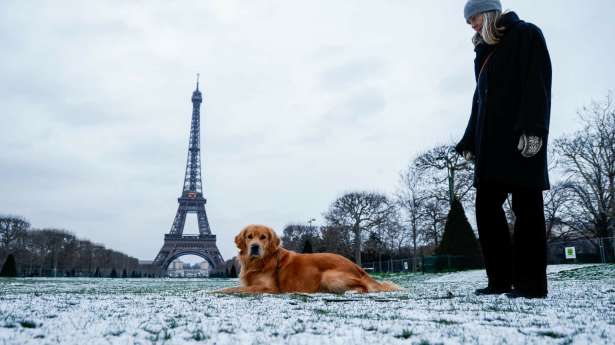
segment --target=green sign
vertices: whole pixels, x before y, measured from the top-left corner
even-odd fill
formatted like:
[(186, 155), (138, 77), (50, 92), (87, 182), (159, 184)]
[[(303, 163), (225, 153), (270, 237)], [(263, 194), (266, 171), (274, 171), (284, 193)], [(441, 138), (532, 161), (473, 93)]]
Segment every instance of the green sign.
[(566, 259), (576, 259), (576, 254), (575, 247), (565, 247), (565, 255)]

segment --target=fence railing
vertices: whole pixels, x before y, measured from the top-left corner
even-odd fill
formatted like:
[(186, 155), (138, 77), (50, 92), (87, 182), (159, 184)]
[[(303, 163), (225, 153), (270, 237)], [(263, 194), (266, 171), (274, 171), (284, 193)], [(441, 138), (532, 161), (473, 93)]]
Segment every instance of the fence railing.
[[(484, 268), (482, 257), (478, 256), (460, 256), (440, 255), (438, 256), (419, 256), (400, 259), (389, 259), (369, 262), (365, 262), (361, 265), (369, 272), (374, 273), (417, 272), (435, 272), (456, 271), (470, 269)], [(561, 239), (549, 241), (547, 245), (548, 260), (548, 264), (585, 263), (615, 263), (615, 237), (604, 237), (606, 238), (577, 239), (563, 240)]]
[(393, 259), (370, 262), (366, 262), (361, 265), (369, 272), (378, 273), (413, 272), (438, 272), (455, 271), (471, 269), (477, 269), (483, 267), (482, 257), (478, 256), (463, 256), (440, 255), (436, 256), (420, 256), (404, 259)]
[(422, 261), (421, 257), (413, 257), (415, 258), (397, 259), (394, 260), (392, 259), (375, 261), (371, 262), (366, 262), (362, 263), (362, 267), (369, 272), (400, 272), (409, 271), (411, 272), (420, 271), (419, 267), (422, 267)]
[(570, 239), (566, 240), (562, 239), (550, 241), (548, 244), (548, 264), (578, 263), (615, 263), (615, 237), (604, 237), (602, 238), (588, 238)]

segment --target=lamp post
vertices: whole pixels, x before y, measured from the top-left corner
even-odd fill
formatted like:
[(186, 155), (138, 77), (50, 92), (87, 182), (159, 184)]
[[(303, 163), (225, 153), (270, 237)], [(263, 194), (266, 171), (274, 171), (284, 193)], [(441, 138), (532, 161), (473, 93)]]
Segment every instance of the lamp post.
[[(311, 218), (307, 221), (308, 225), (308, 229), (304, 235), (304, 239), (303, 242), (304, 244), (303, 253), (311, 253), (313, 252), (312, 245), (310, 240), (314, 238), (315, 233), (312, 231), (314, 231), (312, 223), (316, 221), (316, 219), (315, 218)], [(308, 243), (309, 245), (309, 250), (308, 247)]]
[(312, 218), (307, 221), (310, 227), (312, 227), (312, 223), (316, 221), (316, 219), (314, 218)]

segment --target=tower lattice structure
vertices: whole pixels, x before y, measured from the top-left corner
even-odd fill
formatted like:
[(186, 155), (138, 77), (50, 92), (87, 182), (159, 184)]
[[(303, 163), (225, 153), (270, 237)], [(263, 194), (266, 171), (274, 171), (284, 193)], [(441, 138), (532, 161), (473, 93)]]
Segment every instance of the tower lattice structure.
[(211, 234), (211, 231), (205, 209), (206, 200), (203, 196), (201, 165), (200, 138), (200, 106), (203, 100), (202, 95), (199, 89), (199, 83), (197, 78), (196, 90), (193, 93), (191, 100), (193, 105), (189, 144), (182, 195), (178, 200), (179, 206), (173, 223), (171, 227), (170, 234), (175, 235), (182, 235), (185, 223), (186, 213), (196, 213), (198, 222), (199, 234), (204, 235)]
[[(223, 260), (216, 244), (216, 236), (212, 234), (205, 209), (206, 199), (203, 192), (201, 166), (200, 132), (200, 106), (203, 101), (203, 97), (199, 87), (198, 74), (196, 88), (191, 97), (192, 105), (192, 114), (187, 159), (182, 193), (178, 200), (179, 205), (169, 233), (165, 235), (164, 244), (154, 262), (165, 270), (172, 261), (181, 256), (190, 254), (199, 256), (207, 260), (214, 270), (222, 266)], [(184, 235), (184, 229), (187, 213), (196, 213), (198, 225), (198, 235)]]

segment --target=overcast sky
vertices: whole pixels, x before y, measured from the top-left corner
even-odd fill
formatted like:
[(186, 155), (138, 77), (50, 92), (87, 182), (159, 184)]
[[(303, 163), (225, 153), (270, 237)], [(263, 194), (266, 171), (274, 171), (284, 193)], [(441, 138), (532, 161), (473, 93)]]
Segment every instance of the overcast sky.
[[(202, 106), (201, 140), (206, 211), (225, 260), (237, 253), (232, 238), (247, 223), (269, 224), (280, 232), (286, 223), (304, 223), (313, 217), (322, 224), (322, 214), (336, 197), (350, 190), (395, 192), (399, 173), (417, 153), (432, 146), (459, 139), (465, 129), (474, 88), (472, 31), (463, 18), (463, 1), (231, 1), (4, 1), (0, 2), (0, 213), (22, 215), (36, 227), (64, 228), (76, 234), (141, 259), (152, 260), (160, 248), (176, 213), (185, 167), (195, 75), (199, 71), (205, 100)], [(551, 139), (578, 128), (575, 111), (592, 100), (599, 100), (615, 87), (613, 0), (535, 1), (503, 1), (503, 6), (543, 29), (553, 62), (553, 95)], [(190, 218), (185, 233), (196, 233), (196, 219)]]

